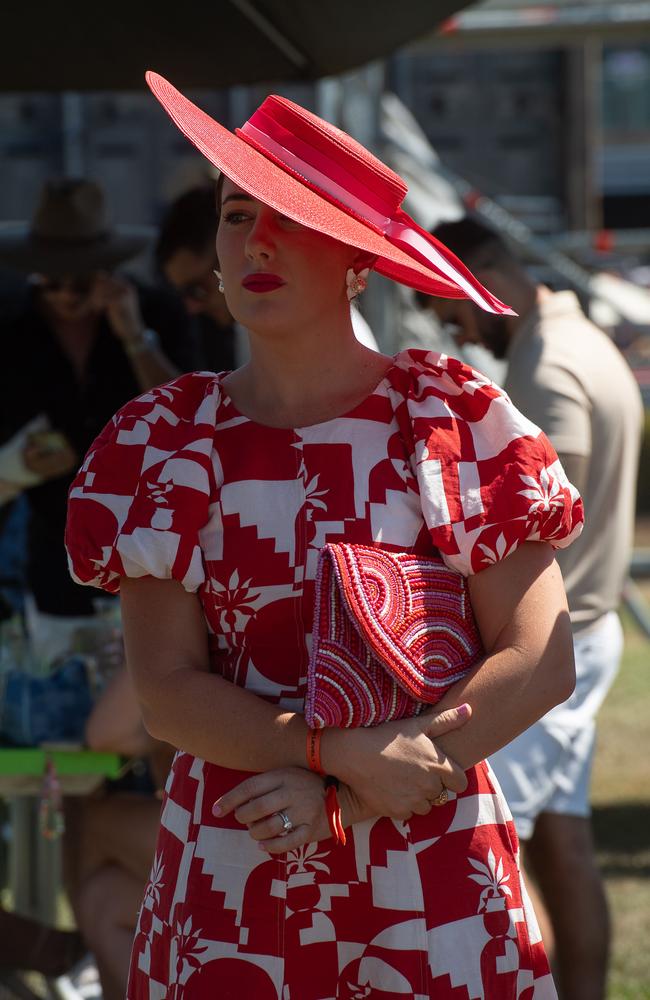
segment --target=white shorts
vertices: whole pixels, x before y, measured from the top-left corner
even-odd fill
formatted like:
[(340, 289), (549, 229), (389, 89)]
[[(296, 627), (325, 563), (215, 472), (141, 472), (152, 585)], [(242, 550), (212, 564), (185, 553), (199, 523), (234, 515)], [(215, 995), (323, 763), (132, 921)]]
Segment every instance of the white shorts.
[(595, 740), (595, 718), (613, 682), (619, 667), (623, 646), (622, 628), (617, 614), (609, 611), (591, 626), (574, 634), (574, 648), (576, 667), (576, 689), (568, 700), (552, 709), (549, 713), (505, 747), (489, 758), (490, 762), (510, 807), (519, 838), (523, 840), (531, 838), (538, 815), (544, 811), (585, 817), (590, 815), (589, 792)]

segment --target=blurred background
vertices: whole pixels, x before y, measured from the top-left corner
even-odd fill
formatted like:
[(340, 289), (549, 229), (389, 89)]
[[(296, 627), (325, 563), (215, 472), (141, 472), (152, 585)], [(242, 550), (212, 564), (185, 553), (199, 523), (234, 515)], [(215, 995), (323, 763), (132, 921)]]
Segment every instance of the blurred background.
[[(205, 162), (180, 135), (142, 83), (145, 68), (155, 69), (226, 126), (238, 127), (269, 92), (282, 93), (349, 131), (398, 171), (410, 184), (406, 207), (424, 227), (459, 218), (470, 208), (510, 238), (540, 281), (555, 290), (573, 288), (589, 316), (613, 338), (626, 357), (641, 388), (646, 409), (646, 432), (639, 478), (636, 543), (624, 613), (626, 648), (624, 666), (601, 715), (594, 795), (596, 843), (614, 918), (614, 951), (609, 998), (650, 998), (650, 955), (646, 946), (650, 915), (650, 783), (648, 778), (650, 687), (649, 623), (650, 523), (650, 2), (598, 0), (487, 0), (477, 3), (328, 1), (325, 6), (291, 0), (226, 0), (206, 6), (187, 2), (173, 12), (136, 3), (92, 6), (73, 0), (64, 5), (13, 5), (2, 14), (6, 44), (0, 66), (0, 231), (8, 232), (32, 217), (43, 183), (57, 177), (85, 177), (103, 187), (113, 222), (150, 237), (150, 248), (169, 203), (210, 175)], [(361, 308), (382, 349), (391, 353), (408, 346), (450, 349), (443, 330), (424, 320), (405, 291), (373, 274)], [(154, 255), (149, 248), (128, 266), (128, 272), (144, 283), (155, 279)], [(469, 348), (468, 359), (498, 379), (503, 372), (481, 348)], [(23, 279), (7, 268), (0, 271), (0, 293), (10, 295)]]
[[(595, 320), (609, 329), (625, 349), (646, 393), (650, 392), (646, 335), (650, 316), (650, 4), (646, 2), (495, 0), (409, 4), (330, 3), (325, 27), (320, 10), (297, 0), (226, 0), (207, 13), (193, 6), (151, 17), (144, 5), (114, 4), (93, 13), (92, 26), (82, 3), (70, 2), (64, 12), (42, 9), (35, 23), (32, 8), (15, 5), (7, 13), (6, 35), (21, 41), (5, 53), (0, 71), (0, 221), (4, 229), (30, 218), (44, 181), (53, 177), (85, 176), (102, 184), (114, 222), (155, 230), (169, 202), (206, 175), (205, 163), (176, 130), (142, 84), (143, 68), (154, 67), (229, 128), (239, 125), (269, 91), (284, 93), (354, 133), (406, 176), (411, 188), (407, 206), (424, 226), (461, 215), (466, 206), (479, 211), (527, 249), (541, 276), (553, 287), (576, 287)], [(390, 350), (396, 334), (392, 313), (369, 295), (366, 307), (381, 345)], [(143, 255), (135, 268), (146, 277), (152, 261)]]

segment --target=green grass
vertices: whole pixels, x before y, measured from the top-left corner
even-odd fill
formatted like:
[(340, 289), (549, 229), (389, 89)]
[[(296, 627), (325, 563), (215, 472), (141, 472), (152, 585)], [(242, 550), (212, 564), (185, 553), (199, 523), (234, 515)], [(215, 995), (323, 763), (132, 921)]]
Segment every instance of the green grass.
[[(626, 643), (621, 671), (599, 717), (592, 800), (594, 807), (593, 821), (599, 862), (605, 881), (613, 922), (613, 945), (608, 1000), (650, 1000), (650, 648), (650, 643), (624, 615)], [(650, 585), (643, 588), (650, 600)]]

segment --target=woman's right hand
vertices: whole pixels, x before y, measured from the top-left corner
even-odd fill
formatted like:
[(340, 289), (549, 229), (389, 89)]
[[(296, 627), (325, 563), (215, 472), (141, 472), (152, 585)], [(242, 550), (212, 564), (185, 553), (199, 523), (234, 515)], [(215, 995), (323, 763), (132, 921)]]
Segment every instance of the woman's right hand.
[(467, 779), (461, 767), (436, 746), (435, 738), (464, 725), (471, 716), (471, 708), (467, 704), (441, 712), (430, 710), (412, 719), (384, 723), (376, 727), (339, 729), (329, 729), (324, 732), (321, 745), (321, 758), (324, 770), (344, 781), (359, 798), (368, 814), (407, 820), (415, 813), (425, 815), (444, 788), (461, 793), (467, 786)]

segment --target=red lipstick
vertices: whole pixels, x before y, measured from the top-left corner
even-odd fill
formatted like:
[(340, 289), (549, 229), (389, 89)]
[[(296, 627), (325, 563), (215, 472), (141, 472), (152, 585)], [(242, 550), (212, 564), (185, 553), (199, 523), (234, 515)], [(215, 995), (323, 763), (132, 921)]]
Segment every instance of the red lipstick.
[(285, 284), (284, 280), (277, 275), (264, 272), (259, 272), (248, 275), (244, 278), (242, 282), (243, 287), (252, 292), (261, 293), (267, 292), (275, 290)]

